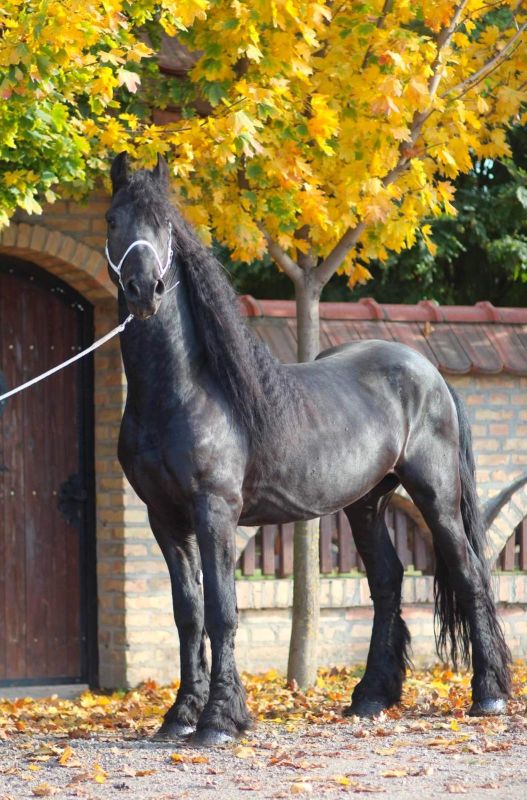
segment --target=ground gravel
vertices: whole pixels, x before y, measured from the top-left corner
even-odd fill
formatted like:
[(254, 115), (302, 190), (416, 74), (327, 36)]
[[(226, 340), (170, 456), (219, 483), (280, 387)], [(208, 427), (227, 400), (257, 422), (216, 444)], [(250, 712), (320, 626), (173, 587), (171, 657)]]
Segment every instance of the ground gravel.
[(21, 734), (0, 741), (0, 800), (53, 796), (58, 798), (103, 798), (107, 800), (134, 798), (164, 800), (220, 797), (224, 800), (243, 798), (336, 797), (353, 794), (380, 794), (392, 798), (416, 797), (420, 800), (458, 794), (475, 799), (499, 796), (512, 800), (527, 799), (527, 714), (523, 712), (490, 721), (464, 720), (461, 726), (434, 716), (405, 719), (382, 718), (367, 722), (353, 718), (327, 724), (299, 723), (293, 726), (260, 721), (250, 735), (235, 743), (211, 749), (196, 749), (183, 742), (159, 743), (133, 735), (93, 734), (84, 739), (70, 739), (63, 735)]

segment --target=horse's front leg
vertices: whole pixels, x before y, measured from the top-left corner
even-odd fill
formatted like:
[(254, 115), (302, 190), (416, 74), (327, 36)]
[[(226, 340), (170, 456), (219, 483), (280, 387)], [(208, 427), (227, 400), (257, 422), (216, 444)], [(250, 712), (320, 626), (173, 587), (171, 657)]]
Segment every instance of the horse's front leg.
[(209, 676), (205, 652), (204, 609), (201, 585), (200, 559), (195, 534), (185, 525), (177, 525), (150, 513), (150, 521), (153, 532), (165, 558), (170, 573), (174, 615), (180, 641), (180, 685), (175, 702), (165, 715), (163, 723), (155, 739), (173, 739), (192, 733), (195, 729), (199, 717), (207, 701), (209, 690)]
[(204, 583), (205, 623), (211, 646), (212, 661), (209, 699), (199, 719), (193, 741), (200, 744), (217, 744), (232, 740), (250, 727), (251, 719), (246, 707), (246, 695), (235, 665), (234, 650), (238, 614), (235, 587), (235, 531), (238, 514), (222, 496), (208, 494), (197, 496), (194, 507), (194, 521), (201, 557)]

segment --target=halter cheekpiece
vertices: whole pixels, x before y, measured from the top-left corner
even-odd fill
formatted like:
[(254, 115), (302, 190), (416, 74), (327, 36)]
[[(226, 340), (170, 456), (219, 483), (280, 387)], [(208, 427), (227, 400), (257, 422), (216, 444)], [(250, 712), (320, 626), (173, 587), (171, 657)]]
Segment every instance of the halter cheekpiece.
[(168, 224), (168, 249), (166, 261), (164, 266), (156, 249), (152, 243), (144, 239), (138, 239), (131, 243), (128, 247), (117, 265), (111, 259), (108, 247), (108, 240), (106, 240), (105, 247), (105, 254), (109, 264), (118, 277), (119, 282), (124, 292), (124, 287), (121, 276), (121, 270), (125, 260), (133, 248), (140, 245), (148, 247), (153, 253), (157, 261), (160, 271), (160, 277), (163, 277), (170, 265), (173, 257), (172, 238), (172, 227), (170, 221)]

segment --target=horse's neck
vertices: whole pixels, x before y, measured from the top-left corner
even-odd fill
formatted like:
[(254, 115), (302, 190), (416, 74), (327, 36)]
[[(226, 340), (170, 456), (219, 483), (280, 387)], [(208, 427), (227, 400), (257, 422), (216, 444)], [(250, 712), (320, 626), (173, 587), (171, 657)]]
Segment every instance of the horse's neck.
[[(193, 397), (197, 389), (196, 376), (204, 360), (203, 348), (198, 340), (185, 288), (182, 283), (162, 299), (157, 314), (145, 321), (135, 320), (127, 327), (121, 338), (122, 355), (128, 384), (128, 402), (136, 414), (157, 414), (161, 410), (186, 402)], [(120, 301), (122, 312), (124, 302), (121, 295)]]

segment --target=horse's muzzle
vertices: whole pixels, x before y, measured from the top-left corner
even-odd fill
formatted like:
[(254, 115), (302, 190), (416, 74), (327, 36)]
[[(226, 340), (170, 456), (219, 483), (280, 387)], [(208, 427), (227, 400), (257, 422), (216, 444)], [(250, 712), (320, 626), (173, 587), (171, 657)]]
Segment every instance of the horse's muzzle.
[(164, 282), (160, 279), (149, 282), (131, 279), (125, 283), (125, 296), (130, 313), (141, 320), (145, 320), (154, 315), (157, 311), (165, 290)]

